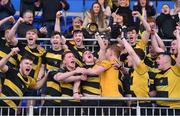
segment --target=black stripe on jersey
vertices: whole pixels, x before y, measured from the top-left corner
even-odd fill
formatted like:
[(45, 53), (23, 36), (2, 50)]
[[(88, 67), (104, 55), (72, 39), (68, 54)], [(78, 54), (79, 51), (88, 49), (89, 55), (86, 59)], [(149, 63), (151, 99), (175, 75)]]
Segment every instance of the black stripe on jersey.
[(46, 90), (45, 94), (47, 95), (56, 96), (61, 96), (61, 95), (60, 91), (55, 90), (54, 88), (48, 87), (44, 90)]
[(167, 86), (168, 84), (168, 78), (167, 77), (164, 77), (160, 78), (155, 78), (155, 85), (158, 86)]
[(0, 106), (10, 106), (7, 104), (2, 100), (0, 100)]
[(94, 82), (88, 82), (86, 81), (82, 83), (82, 86), (88, 86), (99, 89), (100, 87), (100, 83)]
[(3, 88), (2, 93), (6, 95), (7, 96), (20, 96), (14, 92), (9, 86), (3, 85)]
[(74, 96), (73, 95), (73, 90), (71, 89), (61, 87), (62, 91), (62, 95)]
[(135, 91), (130, 91), (130, 92), (132, 96), (133, 97), (137, 97), (135, 93), (133, 92)]
[(29, 74), (30, 77), (34, 78), (35, 72), (35, 70), (33, 68)]
[(118, 89), (122, 96), (123, 95), (124, 97), (124, 92), (123, 88), (119, 85), (118, 84)]
[(86, 90), (83, 90), (82, 93), (91, 94), (96, 95), (100, 95)]
[(166, 91), (157, 91), (156, 97), (163, 97), (167, 98), (168, 96), (168, 92)]

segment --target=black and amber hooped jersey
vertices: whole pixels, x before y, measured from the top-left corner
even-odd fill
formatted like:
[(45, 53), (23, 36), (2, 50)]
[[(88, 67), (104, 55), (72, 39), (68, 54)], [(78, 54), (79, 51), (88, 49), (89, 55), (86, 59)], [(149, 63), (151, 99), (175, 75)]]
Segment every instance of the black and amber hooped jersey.
[[(156, 87), (157, 95), (157, 97), (175, 98), (180, 98), (180, 94), (179, 90), (180, 86), (180, 66), (176, 65), (174, 66), (172, 66), (168, 69), (164, 71), (160, 71), (162, 72), (156, 74), (155, 78), (155, 82), (154, 82)], [(170, 102), (162, 101), (157, 101), (158, 104), (163, 106), (176, 107), (180, 107), (180, 102), (174, 101)]]
[[(96, 95), (100, 95), (101, 91), (100, 86), (100, 80), (99, 75), (90, 75), (86, 76), (88, 77), (86, 81), (81, 81), (81, 92), (87, 94)], [(97, 65), (85, 65), (84, 68), (88, 69), (89, 68), (96, 68)]]
[(69, 42), (65, 43), (67, 44), (69, 50), (72, 51), (75, 57), (75, 60), (78, 66), (82, 67), (84, 64), (82, 60), (82, 56), (85, 50), (85, 48), (78, 48), (73, 44), (72, 44)]
[(135, 68), (137, 69), (131, 70), (129, 71), (130, 75), (128, 81), (129, 79), (129, 88), (130, 94), (134, 97), (149, 97), (149, 85), (150, 85), (148, 72), (149, 70), (147, 66), (143, 63), (143, 61), (141, 61), (141, 63)]
[(45, 49), (39, 46), (35, 47), (37, 48), (31, 49), (27, 46), (24, 46), (24, 44), (18, 43), (18, 48), (19, 46), (20, 51), (17, 56), (18, 63), (20, 61), (23, 55), (28, 54), (32, 56), (34, 58), (33, 63), (33, 67), (29, 75), (31, 77), (35, 79), (36, 80), (37, 80), (39, 71), (41, 67), (42, 61), (42, 57), (45, 52)]
[(59, 69), (61, 61), (62, 61), (62, 55), (64, 52), (64, 50), (55, 51), (52, 49), (49, 50), (43, 55), (42, 60), (42, 64), (46, 64), (45, 65), (47, 72), (48, 70), (52, 70)]
[[(54, 70), (50, 71), (48, 75), (47, 80), (46, 86), (44, 94), (47, 96), (53, 96), (60, 97), (61, 95), (61, 89), (60, 82), (59, 82), (55, 80), (54, 81), (54, 76), (60, 71), (57, 70)], [(61, 100), (54, 100), (52, 101), (56, 103), (56, 104), (61, 102), (59, 101)]]
[[(9, 68), (9, 69), (6, 73), (6, 77), (4, 83), (2, 87), (2, 92), (0, 94), (1, 97), (5, 97), (14, 96), (22, 97), (27, 89), (28, 88), (34, 88), (32, 87), (36, 86), (36, 82), (33, 78), (29, 77), (24, 78), (21, 74), (21, 73), (17, 71), (14, 69)], [(1, 100), (0, 102), (0, 106), (4, 105), (5, 106), (9, 106), (14, 107), (19, 105), (20, 101), (21, 100)]]

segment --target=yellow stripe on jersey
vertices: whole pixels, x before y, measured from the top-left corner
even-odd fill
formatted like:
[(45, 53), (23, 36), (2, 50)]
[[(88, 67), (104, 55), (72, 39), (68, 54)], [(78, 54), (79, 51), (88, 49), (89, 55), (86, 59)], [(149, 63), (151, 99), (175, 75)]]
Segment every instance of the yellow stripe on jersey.
[(93, 93), (96, 94), (100, 94), (101, 90), (100, 89), (88, 86), (83, 86), (83, 89)]
[(57, 54), (51, 53), (48, 52), (46, 55), (47, 58), (58, 59), (58, 60), (62, 60), (62, 55), (61, 54)]
[[(14, 107), (18, 106), (11, 100), (3, 100), (6, 104), (10, 106), (15, 110), (17, 109), (12, 107)], [(0, 93), (0, 97), (8, 97), (2, 93)]]
[(57, 70), (59, 68), (57, 67), (46, 64), (46, 69), (51, 70)]
[(73, 85), (69, 83), (63, 83), (61, 85), (63, 88), (67, 88), (71, 90), (72, 90)]
[(26, 82), (23, 78), (21, 74), (20, 73), (16, 74), (19, 76), (17, 77), (21, 77), (20, 78), (25, 84), (28, 89), (29, 81)]
[(79, 60), (76, 58), (75, 57), (75, 62), (79, 65), (77, 66), (83, 67), (84, 64)]
[[(11, 57), (8, 61), (11, 63), (16, 66), (17, 64), (15, 59)], [(3, 57), (7, 56), (7, 54), (1, 51), (0, 52), (0, 56)]]
[(58, 91), (60, 91), (60, 85), (59, 85), (56, 83), (52, 81), (48, 81), (47, 83), (47, 87), (50, 87)]
[(14, 83), (7, 79), (5, 79), (4, 84), (5, 85), (9, 87), (19, 96), (23, 96), (23, 94), (20, 88), (14, 84)]

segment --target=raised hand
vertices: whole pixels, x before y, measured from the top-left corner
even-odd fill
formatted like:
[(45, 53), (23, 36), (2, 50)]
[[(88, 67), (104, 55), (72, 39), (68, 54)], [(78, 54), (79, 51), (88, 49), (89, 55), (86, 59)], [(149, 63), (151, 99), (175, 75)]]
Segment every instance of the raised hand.
[(58, 11), (56, 14), (56, 18), (59, 18), (63, 16), (63, 12), (62, 11)]
[(133, 11), (132, 14), (132, 16), (137, 17), (141, 16), (141, 14), (137, 11)]
[(20, 51), (18, 47), (14, 47), (16, 48), (12, 48), (11, 53), (10, 51), (11, 56), (14, 56), (15, 55)]

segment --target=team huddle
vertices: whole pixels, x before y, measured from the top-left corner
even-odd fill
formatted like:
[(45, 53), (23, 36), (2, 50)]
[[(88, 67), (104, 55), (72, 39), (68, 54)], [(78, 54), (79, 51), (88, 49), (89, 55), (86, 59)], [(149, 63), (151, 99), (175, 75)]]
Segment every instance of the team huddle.
[[(73, 96), (74, 100), (67, 101), (53, 100), (48, 100), (42, 101), (42, 106), (76, 106), (83, 105), (98, 106), (99, 102), (95, 100), (89, 101), (80, 101), (81, 96), (92, 97), (90, 96), (114, 97), (141, 97), (145, 98), (152, 97), (180, 98), (180, 93), (178, 92), (180, 79), (180, 25), (177, 26), (174, 34), (176, 38), (172, 41), (170, 51), (168, 52), (163, 42), (157, 33), (154, 27), (155, 23), (153, 20), (145, 21), (138, 12), (134, 11), (133, 15), (139, 19), (145, 28), (145, 30), (138, 40), (138, 33), (134, 27), (127, 27), (127, 38), (124, 31), (117, 38), (117, 42), (111, 44), (108, 37), (105, 33), (101, 34), (97, 33), (95, 35), (99, 46), (99, 50), (92, 51), (84, 47), (83, 40), (84, 38), (82, 30), (74, 30), (72, 34), (74, 38), (68, 42), (60, 32), (58, 21), (56, 23), (54, 31), (51, 35), (50, 41), (51, 45), (51, 48), (47, 50), (37, 44), (38, 32), (36, 29), (31, 29), (26, 32), (26, 42), (18, 41), (15, 35), (18, 27), (23, 21), (23, 19), (19, 18), (15, 25), (11, 29), (7, 29), (5, 33), (5, 39), (0, 38), (0, 49), (1, 91), (0, 96), (4, 97), (13, 96), (36, 96), (36, 90), (40, 88), (42, 96)], [(12, 107), (11, 112), (12, 113), (16, 110), (15, 106), (19, 106), (22, 101), (16, 100), (0, 100), (0, 106), (8, 106)], [(105, 101), (100, 103), (100, 105), (113, 106), (134, 106), (134, 103), (126, 103), (119, 101)], [(173, 108), (180, 108), (180, 102), (174, 102), (156, 101), (157, 106), (161, 106)], [(152, 107), (152, 103), (149, 101), (142, 101), (141, 106)], [(12, 16), (0, 20), (0, 25), (5, 22), (14, 20)], [(6, 108), (2, 113), (7, 113)], [(64, 115), (67, 111), (63, 111)], [(42, 113), (45, 112), (43, 108)]]

